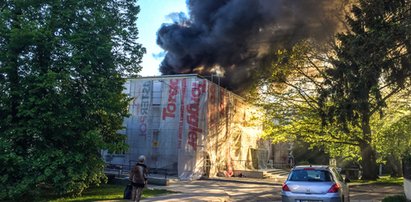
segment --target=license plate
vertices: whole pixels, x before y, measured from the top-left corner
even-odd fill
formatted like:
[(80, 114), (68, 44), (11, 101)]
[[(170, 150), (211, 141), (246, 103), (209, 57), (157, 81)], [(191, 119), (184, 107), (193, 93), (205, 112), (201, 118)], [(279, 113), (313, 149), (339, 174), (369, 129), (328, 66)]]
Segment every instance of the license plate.
[(323, 202), (320, 200), (296, 200), (296, 202)]

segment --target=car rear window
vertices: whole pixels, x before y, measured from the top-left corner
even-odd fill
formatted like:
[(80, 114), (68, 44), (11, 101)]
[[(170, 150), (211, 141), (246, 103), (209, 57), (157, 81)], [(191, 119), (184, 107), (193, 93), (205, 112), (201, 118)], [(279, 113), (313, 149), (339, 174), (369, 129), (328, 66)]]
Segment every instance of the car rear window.
[(290, 181), (309, 181), (328, 182), (332, 180), (331, 174), (328, 171), (324, 170), (293, 170), (291, 173), (289, 180)]

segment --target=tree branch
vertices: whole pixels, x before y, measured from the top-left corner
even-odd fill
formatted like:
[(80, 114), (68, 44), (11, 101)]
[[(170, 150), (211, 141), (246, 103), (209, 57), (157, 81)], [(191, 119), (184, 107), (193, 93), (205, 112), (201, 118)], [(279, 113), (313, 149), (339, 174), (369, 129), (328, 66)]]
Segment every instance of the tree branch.
[[(283, 82), (287, 85), (291, 87), (292, 87), (297, 90), (298, 94), (305, 100), (308, 105), (314, 109), (318, 109), (319, 108), (311, 104), (313, 102), (317, 104), (318, 104), (317, 101), (316, 101), (311, 97), (301, 90), (299, 87), (287, 82)], [(310, 101), (311, 99), (311, 103)]]
[[(384, 101), (384, 102), (389, 98), (397, 93), (403, 89), (400, 87), (398, 87), (389, 93), (383, 98), (382, 97), (382, 101)], [(376, 106), (371, 108), (370, 110), (370, 114), (374, 114), (376, 112), (381, 108), (378, 107), (378, 103)]]

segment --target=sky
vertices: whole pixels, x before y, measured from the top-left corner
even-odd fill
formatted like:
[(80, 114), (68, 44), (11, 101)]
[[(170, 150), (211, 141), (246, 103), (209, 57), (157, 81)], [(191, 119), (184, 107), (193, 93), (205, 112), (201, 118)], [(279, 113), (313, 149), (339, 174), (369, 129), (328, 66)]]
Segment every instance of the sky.
[(165, 16), (169, 15), (167, 14), (178, 12), (183, 12), (187, 13), (186, 0), (138, 0), (137, 2), (140, 6), (140, 12), (138, 15), (137, 26), (139, 30), (139, 38), (138, 42), (142, 44), (146, 48), (147, 52), (143, 57), (142, 64), (141, 64), (143, 68), (139, 75), (146, 76), (156, 76), (161, 75), (158, 69), (161, 62), (163, 58), (155, 58), (153, 54), (158, 54), (163, 51), (156, 43), (156, 34), (159, 29), (163, 23), (168, 23), (173, 22)]

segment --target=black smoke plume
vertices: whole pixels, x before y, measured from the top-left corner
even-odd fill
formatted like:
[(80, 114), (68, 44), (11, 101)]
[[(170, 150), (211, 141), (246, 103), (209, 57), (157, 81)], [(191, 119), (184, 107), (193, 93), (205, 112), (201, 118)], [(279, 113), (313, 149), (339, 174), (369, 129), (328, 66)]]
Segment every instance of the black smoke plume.
[(177, 13), (169, 16), (176, 21), (172, 24), (164, 24), (157, 33), (157, 44), (165, 50), (166, 55), (160, 66), (161, 73), (165, 75), (195, 73), (206, 76), (220, 72), (222, 86), (239, 93), (253, 81), (252, 73), (259, 65), (259, 61), (267, 54), (268, 50), (291, 47), (294, 43), (300, 40), (309, 38), (321, 40), (334, 33), (338, 24), (335, 17), (342, 0), (186, 0), (189, 11), (189, 18)]

